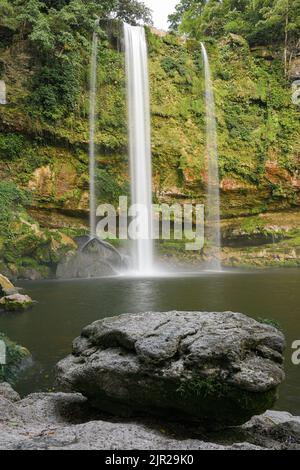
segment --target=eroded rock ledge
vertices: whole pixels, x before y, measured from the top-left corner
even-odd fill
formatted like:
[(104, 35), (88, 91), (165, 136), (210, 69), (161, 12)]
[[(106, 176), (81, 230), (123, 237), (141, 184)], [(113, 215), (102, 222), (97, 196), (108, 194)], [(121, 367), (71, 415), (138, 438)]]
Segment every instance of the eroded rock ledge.
[(229, 431), (210, 434), (197, 426), (195, 427), (154, 420), (126, 420), (111, 418), (107, 416), (93, 416), (87, 407), (87, 400), (79, 394), (49, 393), (33, 394), (18, 402), (15, 393), (6, 386), (0, 389), (0, 450), (142, 450), (221, 450), (300, 449), (300, 417), (295, 417), (285, 412), (269, 411), (263, 415), (255, 417), (242, 427), (234, 428)]
[(120, 415), (149, 414), (198, 421), (207, 427), (223, 427), (243, 424), (253, 416), (260, 414), (273, 407), (277, 397), (277, 388), (284, 377), (283, 364), (284, 337), (276, 328), (258, 322), (240, 313), (186, 312), (149, 312), (137, 314), (127, 314), (98, 321), (84, 328), (80, 337), (74, 341), (72, 354), (58, 364), (58, 381), (65, 391), (74, 391), (82, 393), (94, 407)]

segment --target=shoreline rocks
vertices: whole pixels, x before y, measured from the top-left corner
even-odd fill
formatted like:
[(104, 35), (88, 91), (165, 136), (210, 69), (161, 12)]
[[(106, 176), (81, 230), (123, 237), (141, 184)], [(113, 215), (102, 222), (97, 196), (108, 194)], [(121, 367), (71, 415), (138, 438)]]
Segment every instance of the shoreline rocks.
[(241, 313), (181, 312), (151, 312), (136, 314), (126, 314), (98, 321), (84, 328), (81, 335), (73, 344), (73, 354), (59, 362), (57, 369), (58, 382), (63, 390), (82, 393), (94, 407), (119, 415), (155, 415), (200, 422), (206, 427), (214, 428), (241, 425), (252, 417), (272, 408), (277, 398), (277, 388), (284, 378), (283, 365), (284, 336), (275, 327), (259, 323)]
[(17, 289), (7, 277), (1, 274), (0, 275), (0, 295), (9, 295), (17, 293), (18, 291)]
[(291, 450), (300, 450), (300, 417), (296, 417), (284, 412), (269, 411), (262, 415), (254, 417), (243, 426), (230, 429), (229, 431), (209, 433), (198, 427), (187, 426), (180, 423), (174, 423), (158, 420), (128, 420), (112, 418), (108, 416), (95, 415), (87, 406), (87, 401), (81, 394), (49, 393), (39, 393), (30, 395), (20, 401), (14, 401), (2, 391), (0, 385), (0, 450), (161, 450)]
[(19, 288), (15, 287), (12, 283), (8, 278), (1, 274), (0, 275), (0, 311), (2, 310), (8, 312), (23, 311), (31, 307), (35, 303), (30, 296), (19, 293)]
[(21, 399), (19, 395), (12, 387), (8, 382), (0, 382), (0, 398), (1, 396), (8, 400), (12, 402), (16, 402), (21, 400)]

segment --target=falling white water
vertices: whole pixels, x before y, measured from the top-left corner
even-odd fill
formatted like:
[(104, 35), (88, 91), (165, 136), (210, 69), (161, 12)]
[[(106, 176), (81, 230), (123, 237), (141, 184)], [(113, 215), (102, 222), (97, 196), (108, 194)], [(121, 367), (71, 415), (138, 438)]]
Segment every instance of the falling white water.
[[(97, 64), (98, 42), (98, 36), (96, 32), (93, 33), (92, 51), (91, 60), (90, 83), (90, 99), (89, 122), (89, 172), (90, 194), (90, 237), (93, 238), (96, 236), (96, 205), (95, 182), (95, 139), (96, 117), (96, 105), (97, 83)], [(96, 20), (96, 27), (100, 21)]]
[(138, 232), (133, 243), (133, 251), (134, 267), (139, 275), (148, 275), (153, 273), (152, 207), (152, 177), (150, 131), (150, 108), (147, 46), (144, 27), (132, 26), (124, 23), (124, 28), (126, 63), (128, 107), (129, 129), (129, 143), (131, 178), (131, 194), (132, 204), (138, 205), (138, 214), (135, 219), (138, 227)]
[(212, 258), (210, 265), (212, 269), (221, 270), (220, 254), (221, 248), (220, 215), (220, 200), (219, 177), (218, 160), (217, 131), (214, 96), (209, 61), (206, 49), (203, 43), (201, 43), (202, 54), (205, 72), (205, 92), (206, 114), (206, 139), (208, 163), (208, 184), (207, 195), (206, 236), (209, 246), (209, 253)]
[(0, 104), (3, 105), (7, 104), (6, 95), (6, 86), (5, 81), (1, 80), (0, 80)]

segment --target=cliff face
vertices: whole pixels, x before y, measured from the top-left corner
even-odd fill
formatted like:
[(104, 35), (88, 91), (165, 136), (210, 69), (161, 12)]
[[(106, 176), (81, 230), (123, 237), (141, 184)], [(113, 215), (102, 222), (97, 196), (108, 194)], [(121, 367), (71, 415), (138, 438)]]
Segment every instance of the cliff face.
[[(253, 52), (241, 37), (231, 35), (218, 43), (207, 44), (213, 74), (218, 124), (223, 228), (224, 262), (237, 265), (247, 251), (247, 255), (243, 262), (253, 264), (249, 252), (275, 241), (280, 253), (274, 258), (274, 244), (262, 264), (285, 262), (297, 263), (300, 233), (299, 229), (300, 149), (299, 105), (293, 103), (291, 84), (285, 81), (280, 51), (256, 48)], [(7, 91), (7, 105), (0, 105), (0, 181), (12, 181), (16, 188), (30, 191), (31, 201), (28, 210), (17, 199), (17, 212), (23, 214), (27, 224), (24, 235), (24, 223), (10, 218), (10, 235), (2, 240), (1, 259), (18, 273), (24, 265), (22, 258), (26, 257), (25, 267), (45, 265), (48, 269), (55, 266), (58, 251), (73, 244), (69, 235), (85, 233), (87, 223), (88, 201), (88, 93), (89, 51), (85, 49), (79, 66), (80, 78), (75, 76), (75, 82), (63, 83), (63, 69), (60, 93), (65, 99), (53, 105), (53, 88), (59, 86), (51, 82), (51, 64), (41, 67), (35, 59), (29, 43), (15, 35), (6, 39), (0, 47), (0, 80), (5, 80)], [(197, 43), (183, 41), (171, 35), (160, 37), (148, 31), (152, 116), (153, 186), (156, 201), (164, 202), (185, 201), (204, 202), (207, 177), (205, 141), (204, 79), (200, 49)], [(124, 56), (119, 50), (117, 37), (112, 37), (110, 42), (102, 39), (99, 50), (99, 78), (97, 148), (99, 201), (117, 203), (119, 195), (128, 194), (128, 169)], [(30, 224), (30, 236), (37, 242), (26, 254), (21, 247), (18, 256), (8, 259), (6, 254), (12, 240), (24, 240)], [(54, 256), (39, 255), (41, 236), (45, 252), (50, 245)], [(76, 83), (79, 93), (70, 94)], [(291, 67), (298, 71), (295, 61)], [(69, 107), (67, 97), (73, 103)], [(166, 245), (162, 251), (169, 251)]]

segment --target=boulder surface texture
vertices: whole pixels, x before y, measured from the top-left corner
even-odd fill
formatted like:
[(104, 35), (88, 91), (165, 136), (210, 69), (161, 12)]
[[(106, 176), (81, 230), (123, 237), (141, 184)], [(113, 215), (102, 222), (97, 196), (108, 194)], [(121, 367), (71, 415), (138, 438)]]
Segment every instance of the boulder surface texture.
[(60, 362), (57, 367), (58, 384), (66, 391), (76, 391), (86, 396), (92, 405), (102, 410), (119, 415), (137, 414), (151, 414), (200, 421), (208, 426), (214, 427), (243, 424), (253, 416), (272, 408), (277, 398), (277, 388), (284, 378), (283, 363), (284, 338), (281, 332), (272, 326), (260, 323), (240, 313), (186, 312), (173, 311), (169, 312), (149, 312), (137, 314), (126, 314), (97, 321), (83, 329), (81, 336), (74, 340), (72, 354)]

